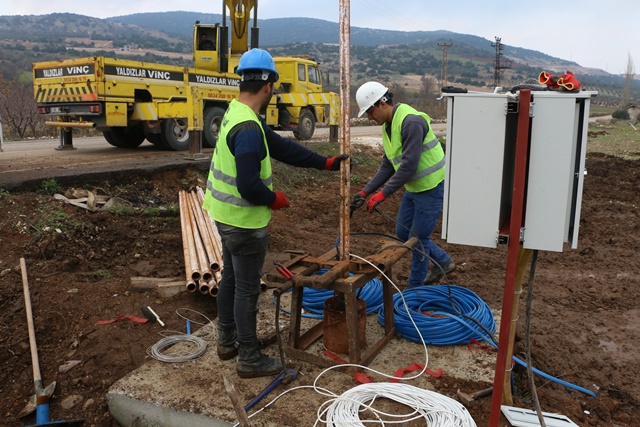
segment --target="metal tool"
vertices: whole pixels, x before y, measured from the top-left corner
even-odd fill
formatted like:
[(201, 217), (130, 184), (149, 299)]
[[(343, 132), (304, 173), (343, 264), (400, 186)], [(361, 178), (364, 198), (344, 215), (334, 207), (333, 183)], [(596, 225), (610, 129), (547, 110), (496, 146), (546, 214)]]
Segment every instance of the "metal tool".
[(160, 318), (156, 312), (150, 307), (145, 305), (141, 307), (142, 312), (147, 319), (151, 322), (155, 322), (157, 321), (164, 328), (165, 324)]
[[(85, 420), (70, 420), (49, 422), (49, 398), (52, 395), (56, 385), (55, 381), (45, 388), (43, 388), (36, 343), (31, 301), (25, 261), (24, 258), (20, 258), (20, 264), (22, 275), (23, 287), (27, 319), (34, 379), (36, 394), (27, 404), (27, 406), (20, 412), (19, 417), (23, 417), (31, 413), (36, 410), (36, 424), (30, 427), (57, 425), (66, 426), (79, 426), (83, 424)], [(35, 401), (35, 406), (31, 403)]]
[(293, 279), (294, 277), (293, 273), (286, 267), (280, 263), (274, 262), (274, 265), (279, 273), (284, 277), (287, 279)]
[(44, 389), (40, 369), (36, 342), (35, 333), (29, 287), (26, 269), (26, 264), (24, 258), (20, 258), (20, 265), (22, 274), (23, 286), (29, 337), (30, 342), (31, 356), (35, 389), (36, 393), (30, 398), (27, 404), (18, 415), (19, 419), (33, 413), (37, 408), (40, 412), (45, 410), (44, 406), (37, 402), (46, 402), (47, 407), (46, 410), (48, 414), (48, 398), (52, 396), (56, 386), (56, 382), (54, 381)]
[(458, 400), (466, 406), (472, 406), (475, 402), (478, 399), (492, 395), (493, 390), (493, 386), (484, 389), (471, 394), (465, 393), (458, 389), (457, 394)]
[(285, 368), (267, 385), (265, 389), (261, 392), (248, 403), (244, 406), (244, 410), (247, 412), (254, 406), (258, 403), (279, 385), (284, 382), (286, 384), (295, 379), (297, 375), (297, 371), (292, 369)]
[(350, 218), (351, 218), (355, 210), (359, 209), (361, 207), (365, 204), (366, 200), (364, 197), (363, 198), (359, 199), (361, 198), (356, 199), (350, 203)]

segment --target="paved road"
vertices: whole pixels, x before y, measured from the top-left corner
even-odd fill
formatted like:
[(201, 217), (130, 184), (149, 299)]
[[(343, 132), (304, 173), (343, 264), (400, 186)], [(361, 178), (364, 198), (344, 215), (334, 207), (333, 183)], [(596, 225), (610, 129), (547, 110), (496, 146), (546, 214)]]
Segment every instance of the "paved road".
[[(37, 186), (44, 179), (53, 178), (70, 186), (76, 181), (94, 176), (99, 178), (105, 175), (116, 175), (120, 176), (141, 171), (196, 166), (204, 169), (208, 167), (212, 149), (203, 149), (204, 158), (196, 160), (186, 152), (176, 152), (160, 150), (146, 141), (136, 149), (124, 149), (111, 146), (101, 137), (74, 138), (74, 150), (55, 150), (59, 143), (58, 139), (50, 139), (15, 141), (4, 141), (4, 151), (0, 153), (0, 188), (9, 190), (21, 187), (26, 188)], [(367, 126), (365, 127), (351, 127), (352, 138), (380, 139), (380, 126)], [(328, 139), (329, 128), (318, 128), (313, 139)], [(283, 136), (292, 137), (291, 132), (282, 132)]]

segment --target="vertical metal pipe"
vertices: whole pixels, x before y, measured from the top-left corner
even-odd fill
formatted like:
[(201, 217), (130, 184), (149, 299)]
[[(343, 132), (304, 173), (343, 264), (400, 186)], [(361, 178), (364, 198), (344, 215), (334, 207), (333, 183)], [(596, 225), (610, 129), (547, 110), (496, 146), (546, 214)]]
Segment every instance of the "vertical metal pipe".
[(258, 48), (259, 46), (259, 30), (257, 22), (258, 20), (258, 0), (255, 0), (253, 19), (253, 26), (251, 29), (251, 48)]
[(505, 368), (508, 364), (511, 371), (511, 360), (506, 360), (510, 353), (509, 342), (511, 333), (515, 286), (518, 274), (521, 249), (520, 232), (523, 225), (523, 219), (526, 184), (526, 174), (529, 152), (529, 141), (531, 90), (520, 90), (516, 144), (512, 198), (512, 204), (510, 218), (506, 275), (499, 335), (498, 353), (497, 357), (492, 398), (492, 403), (489, 422), (489, 427), (498, 427), (501, 414), (501, 408), (503, 396), (503, 389), (506, 375)]
[[(341, 103), (340, 122), (340, 149), (341, 153), (351, 155), (350, 146), (350, 71), (350, 0), (340, 0), (339, 22), (340, 30), (340, 98)], [(348, 259), (350, 251), (350, 162), (341, 162), (341, 184), (340, 227), (340, 233), (339, 260)]]

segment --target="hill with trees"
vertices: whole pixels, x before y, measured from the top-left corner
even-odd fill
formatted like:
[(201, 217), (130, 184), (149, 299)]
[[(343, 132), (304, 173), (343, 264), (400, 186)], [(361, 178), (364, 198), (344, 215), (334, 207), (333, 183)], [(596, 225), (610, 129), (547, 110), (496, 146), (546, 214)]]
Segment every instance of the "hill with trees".
[[(16, 95), (12, 91), (21, 90), (21, 96), (31, 97), (31, 67), (33, 62), (48, 61), (95, 56), (105, 56), (184, 66), (192, 66), (193, 26), (196, 21), (213, 24), (222, 22), (222, 15), (178, 11), (157, 13), (144, 13), (101, 19), (67, 13), (20, 16), (0, 16), (0, 89), (9, 104)], [(384, 82), (416, 105), (436, 98), (442, 83), (489, 91), (494, 85), (496, 53), (494, 42), (477, 36), (446, 31), (397, 31), (351, 27), (351, 82), (354, 87), (367, 80), (375, 79)], [(576, 63), (547, 55), (542, 52), (511, 46), (504, 39), (501, 60), (508, 61), (510, 68), (503, 70), (500, 76), (500, 86), (509, 87), (537, 77), (541, 70), (563, 75), (569, 69), (578, 76), (584, 89), (599, 91), (593, 103), (612, 106), (618, 105), (623, 97), (637, 103), (640, 98), (640, 80), (625, 81), (625, 76), (613, 75), (602, 70), (583, 67)], [(337, 23), (311, 18), (278, 18), (260, 20), (260, 45), (275, 55), (308, 55), (320, 63), (328, 90), (339, 91), (339, 27)], [(443, 62), (442, 44), (448, 44), (446, 83), (442, 80)]]

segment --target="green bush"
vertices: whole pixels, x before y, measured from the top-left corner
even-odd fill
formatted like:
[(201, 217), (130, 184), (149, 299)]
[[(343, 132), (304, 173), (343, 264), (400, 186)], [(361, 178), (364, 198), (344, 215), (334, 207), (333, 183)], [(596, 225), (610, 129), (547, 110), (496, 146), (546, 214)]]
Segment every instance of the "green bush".
[(40, 192), (46, 194), (51, 195), (62, 192), (61, 191), (61, 187), (60, 185), (55, 179), (51, 178), (52, 179), (43, 180), (40, 185)]
[(631, 118), (627, 109), (617, 109), (612, 113), (612, 117), (616, 119), (623, 120), (628, 120)]

